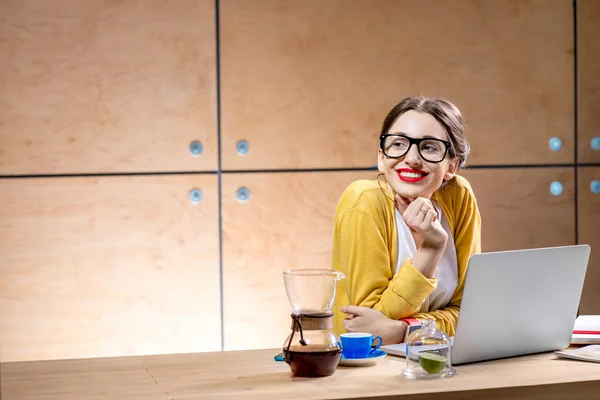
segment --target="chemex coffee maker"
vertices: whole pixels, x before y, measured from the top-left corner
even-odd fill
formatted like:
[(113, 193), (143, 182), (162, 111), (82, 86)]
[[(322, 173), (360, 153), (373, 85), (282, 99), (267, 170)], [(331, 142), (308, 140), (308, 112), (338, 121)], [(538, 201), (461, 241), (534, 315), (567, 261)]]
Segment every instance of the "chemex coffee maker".
[(290, 366), (293, 376), (306, 377), (328, 376), (333, 374), (342, 356), (342, 346), (340, 340), (331, 330), (333, 326), (333, 314), (331, 310), (335, 296), (337, 282), (346, 277), (341, 272), (324, 269), (300, 269), (283, 271), (284, 281), (287, 295), (293, 311), (291, 315), (292, 321), (291, 327), (292, 331), (284, 343), (283, 352), (284, 359)]

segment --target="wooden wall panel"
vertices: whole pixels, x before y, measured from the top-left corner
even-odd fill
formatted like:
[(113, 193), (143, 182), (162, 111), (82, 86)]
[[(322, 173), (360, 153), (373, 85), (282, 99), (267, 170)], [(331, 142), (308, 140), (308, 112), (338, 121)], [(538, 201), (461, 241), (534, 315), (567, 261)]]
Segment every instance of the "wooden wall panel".
[[(217, 179), (215, 175), (178, 175), (171, 176), (29, 179), (5, 179), (0, 181), (0, 354), (2, 362), (20, 360), (113, 356), (221, 350)], [(188, 199), (189, 190), (195, 187), (202, 189), (204, 195), (200, 204), (192, 204)]]
[[(2, 0), (0, 4), (0, 168), (0, 174), (42, 174), (149, 171), (213, 170), (217, 168), (215, 25), (214, 0), (182, 0), (167, 2), (161, 0), (133, 1), (95, 0), (82, 1), (60, 0)], [(194, 139), (202, 142), (204, 150), (198, 158), (191, 155), (189, 145)]]
[[(254, 169), (371, 166), (375, 164), (375, 153), (363, 150), (375, 147), (382, 120), (391, 107), (405, 95), (420, 93), (448, 97), (461, 108), (468, 122), (473, 150), (470, 164), (493, 164), (566, 163), (574, 161), (573, 104), (574, 89), (573, 8), (571, 0), (443, 1), (382, 0), (374, 4), (371, 0), (353, 1), (338, 0), (297, 2), (276, 0), (228, 0), (221, 2), (222, 165), (226, 169)], [(552, 153), (547, 142), (553, 135), (563, 139), (563, 149)], [(249, 152), (243, 156), (235, 154), (238, 140), (248, 140)]]
[(591, 245), (591, 252), (580, 307), (580, 314), (600, 314), (600, 194), (593, 193), (591, 189), (591, 184), (595, 180), (600, 182), (600, 166), (579, 168), (578, 191), (578, 201), (579, 205), (578, 214), (579, 243)]
[[(577, 0), (578, 29), (578, 124), (578, 154), (579, 162), (600, 162), (600, 150), (593, 150), (591, 142), (594, 137), (596, 141), (600, 141), (600, 82), (598, 78), (600, 74), (600, 2), (596, 0)], [(599, 148), (600, 143), (596, 143)]]
[[(333, 220), (335, 207), (345, 187), (356, 179), (375, 179), (377, 172), (362, 172), (234, 174), (223, 175), (222, 195), (223, 219), (223, 278), (224, 346), (225, 350), (281, 347), (290, 331), (291, 309), (284, 288), (282, 271), (288, 269), (311, 268), (331, 268), (331, 248), (333, 237)], [(251, 190), (248, 202), (242, 203), (237, 200), (236, 191), (242, 186)]]
[[(575, 193), (573, 168), (510, 168), (506, 169), (474, 169), (461, 172), (470, 182), (476, 195), (482, 218), (482, 247), (484, 252), (568, 245), (575, 244)], [(563, 193), (556, 197), (550, 193), (550, 185), (554, 180), (563, 184)]]

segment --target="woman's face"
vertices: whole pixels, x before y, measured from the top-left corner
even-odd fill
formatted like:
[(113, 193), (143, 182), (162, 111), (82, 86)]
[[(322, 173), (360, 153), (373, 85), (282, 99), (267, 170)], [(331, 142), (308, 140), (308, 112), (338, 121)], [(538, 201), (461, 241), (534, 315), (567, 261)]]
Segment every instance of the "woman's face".
[[(440, 163), (428, 162), (422, 158), (416, 145), (411, 145), (407, 154), (399, 158), (389, 158), (379, 148), (378, 153), (378, 170), (384, 174), (387, 181), (393, 192), (411, 200), (418, 197), (431, 198), (432, 194), (439, 188), (444, 180), (448, 180), (453, 177), (458, 165), (458, 160), (449, 160), (448, 154)], [(394, 123), (387, 134), (400, 134), (415, 139), (427, 137), (449, 141), (448, 136), (443, 126), (430, 114), (409, 110), (401, 115)]]

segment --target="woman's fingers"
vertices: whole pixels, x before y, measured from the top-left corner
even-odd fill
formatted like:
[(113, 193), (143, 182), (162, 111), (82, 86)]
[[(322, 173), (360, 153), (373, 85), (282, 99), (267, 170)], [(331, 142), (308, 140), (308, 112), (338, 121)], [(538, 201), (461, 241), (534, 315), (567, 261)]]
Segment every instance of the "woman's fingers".
[(418, 198), (411, 202), (402, 215), (403, 218), (409, 227), (421, 231), (427, 230), (433, 227), (433, 223), (438, 220), (438, 215), (437, 211), (429, 199), (422, 198)]
[[(425, 242), (432, 246), (442, 248), (447, 241), (447, 234), (444, 230), (439, 221), (438, 212), (429, 199), (421, 198), (417, 198), (409, 204), (401, 215), (406, 224), (411, 230), (420, 234)], [(356, 327), (356, 320), (346, 320), (352, 326)]]
[(358, 330), (355, 328), (355, 324), (356, 324), (354, 320), (344, 319), (342, 322), (343, 326), (346, 331), (350, 333), (355, 332)]
[(418, 198), (410, 204), (407, 208), (405, 213), (403, 217), (407, 223), (418, 224), (423, 221), (425, 215), (429, 207), (423, 200), (422, 198)]
[(434, 219), (435, 219), (437, 215), (437, 211), (433, 209), (429, 209), (426, 214), (425, 213), (424, 219), (421, 225), (423, 231), (430, 230), (433, 226)]
[(404, 215), (403, 213), (403, 219), (405, 216), (405, 220), (417, 216), (418, 212), (421, 210), (423, 202), (420, 198), (418, 198), (409, 204), (405, 211)]

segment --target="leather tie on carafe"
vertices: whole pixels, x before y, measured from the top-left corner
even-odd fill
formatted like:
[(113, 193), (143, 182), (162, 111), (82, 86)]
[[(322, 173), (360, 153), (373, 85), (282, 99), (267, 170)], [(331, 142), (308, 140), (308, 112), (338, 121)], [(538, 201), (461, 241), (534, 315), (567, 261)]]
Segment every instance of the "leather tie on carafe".
[(300, 320), (298, 315), (292, 314), (291, 316), (294, 322), (294, 329), (292, 329), (292, 334), (290, 335), (290, 339), (288, 342), (287, 347), (285, 350), (285, 360), (288, 364), (289, 363), (291, 359), (289, 357), (289, 349), (291, 345), (295, 331), (295, 326), (297, 326), (300, 333), (301, 338), (299, 342), (303, 346), (307, 346), (307, 344), (303, 337), (302, 324), (301, 326)]

